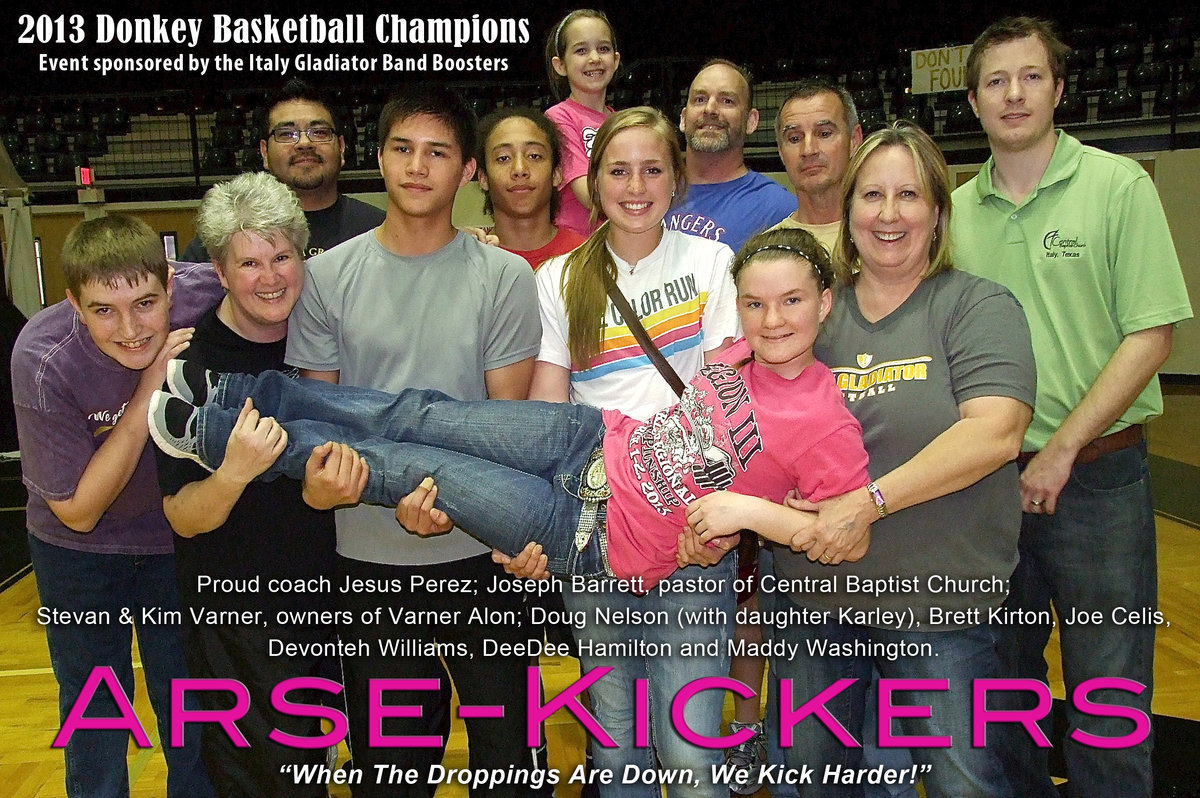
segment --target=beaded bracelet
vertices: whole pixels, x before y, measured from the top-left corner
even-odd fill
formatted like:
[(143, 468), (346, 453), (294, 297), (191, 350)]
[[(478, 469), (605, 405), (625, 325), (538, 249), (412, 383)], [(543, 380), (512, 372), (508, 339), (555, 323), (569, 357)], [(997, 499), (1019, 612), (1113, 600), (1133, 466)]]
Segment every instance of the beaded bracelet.
[(872, 481), (865, 486), (870, 494), (880, 518), (885, 518), (888, 514), (888, 510), (883, 496), (877, 485)]

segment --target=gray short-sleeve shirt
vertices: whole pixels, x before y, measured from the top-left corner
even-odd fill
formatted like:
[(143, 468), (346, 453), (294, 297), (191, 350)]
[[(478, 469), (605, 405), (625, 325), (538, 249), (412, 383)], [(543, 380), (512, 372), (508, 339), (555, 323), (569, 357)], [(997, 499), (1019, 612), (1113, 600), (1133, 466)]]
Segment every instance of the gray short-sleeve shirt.
[[(926, 279), (900, 307), (876, 323), (867, 321), (860, 312), (852, 286), (839, 290), (814, 352), (834, 372), (850, 412), (861, 422), (873, 479), (905, 463), (960, 418), (959, 404), (971, 398), (1003, 395), (1033, 405), (1036, 377), (1028, 325), (1021, 307), (1009, 291), (995, 283), (955, 270)], [(868, 614), (873, 610), (889, 610), (921, 623), (918, 631), (968, 627), (987, 621), (987, 610), (1002, 603), (1017, 559), (1017, 539), (1021, 519), (1017, 467), (1011, 462), (968, 488), (900, 511), (873, 524), (871, 550), (861, 561), (830, 568), (789, 553), (776, 557), (776, 572), (788, 578), (839, 579), (816, 584), (814, 591), (789, 593), (802, 606), (831, 610), (849, 607), (869, 613), (848, 620), (868, 626), (890, 625), (886, 616)], [(879, 590), (861, 590), (866, 579)], [(947, 612), (930, 614), (930, 607)]]
[[(541, 329), (532, 272), (522, 258), (459, 233), (449, 244), (430, 254), (412, 257), (396, 255), (382, 246), (372, 230), (311, 259), (302, 295), (290, 319), (286, 361), (303, 369), (340, 371), (340, 383), (393, 391), (409, 387), (434, 388), (462, 400), (487, 399), (484, 373), (537, 355)], [(338, 551), (345, 557), (378, 563), (416, 565), (451, 561), (485, 553), (488, 549), (460, 530), (432, 538), (417, 538), (398, 529), (393, 509), (362, 505), (338, 512)]]

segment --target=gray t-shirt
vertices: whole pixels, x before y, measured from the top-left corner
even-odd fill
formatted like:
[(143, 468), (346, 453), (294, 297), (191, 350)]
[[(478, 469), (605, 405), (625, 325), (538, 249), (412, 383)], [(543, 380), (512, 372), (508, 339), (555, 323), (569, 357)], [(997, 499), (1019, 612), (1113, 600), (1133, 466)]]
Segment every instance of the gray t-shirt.
[[(393, 391), (409, 387), (433, 388), (463, 400), (487, 399), (484, 373), (537, 355), (540, 338), (540, 323), (532, 272), (522, 258), (459, 233), (446, 247), (425, 256), (401, 257), (382, 247), (371, 230), (311, 259), (301, 298), (290, 318), (286, 359), (289, 364), (311, 370), (340, 370), (340, 383)], [(489, 550), (460, 530), (430, 538), (417, 538), (398, 529), (392, 508), (363, 505), (337, 512), (338, 553), (353, 559), (401, 566), (448, 562), (484, 553)]]
[[(959, 419), (959, 403), (982, 396), (1011, 397), (1033, 406), (1036, 376), (1028, 326), (1023, 311), (1011, 293), (997, 284), (955, 270), (924, 280), (900, 307), (874, 324), (863, 318), (852, 287), (837, 290), (833, 309), (819, 336), (814, 354), (834, 372), (851, 413), (861, 422), (873, 479), (905, 463)], [(808, 590), (787, 592), (799, 605), (824, 610), (851, 607), (860, 610), (913, 611), (907, 618), (920, 624), (916, 632), (963, 628), (987, 621), (987, 609), (1002, 604), (1017, 557), (1017, 541), (1021, 520), (1017, 467), (1012, 462), (966, 489), (900, 511), (873, 524), (871, 550), (861, 561), (830, 568), (798, 554), (781, 553), (776, 559), (776, 573), (785, 578), (837, 579), (836, 587), (826, 580)], [(891, 618), (875, 615), (842, 619), (869, 626), (892, 626)], [(930, 618), (930, 607), (956, 612), (977, 608), (982, 612), (954, 617)], [(881, 580), (874, 590), (855, 590), (855, 579)]]

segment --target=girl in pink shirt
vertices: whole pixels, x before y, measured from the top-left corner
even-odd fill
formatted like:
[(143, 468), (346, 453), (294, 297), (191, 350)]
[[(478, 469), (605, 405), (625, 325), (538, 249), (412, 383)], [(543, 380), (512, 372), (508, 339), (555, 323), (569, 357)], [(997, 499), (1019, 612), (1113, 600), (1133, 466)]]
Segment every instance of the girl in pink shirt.
[(621, 62), (611, 25), (603, 12), (590, 9), (578, 9), (565, 16), (548, 37), (545, 50), (547, 70), (555, 97), (563, 100), (545, 112), (559, 128), (564, 144), (563, 181), (560, 187), (562, 202), (555, 224), (586, 236), (598, 226), (598, 213), (589, 197), (586, 177), (595, 134), (612, 110), (606, 104), (607, 88)]
[(867, 485), (867, 460), (858, 423), (847, 410), (830, 370), (813, 358), (812, 345), (832, 302), (828, 255), (805, 230), (777, 230), (753, 237), (731, 267), (738, 291), (738, 312), (746, 336), (691, 380), (679, 403), (645, 421), (583, 405), (511, 401), (459, 402), (435, 391), (407, 390), (395, 394), (288, 377), (280, 373), (216, 375), (174, 360), (167, 381), (175, 396), (158, 392), (150, 408), (151, 435), (164, 452), (219, 469), (231, 434), (260, 434), (280, 451), (263, 475), (302, 478), (311, 449), (330, 440), (350, 442), (371, 468), (362, 500), (391, 507), (431, 475), (438, 487), (436, 506), (488, 545), (514, 555), (532, 540), (542, 544), (553, 573), (634, 580), (637, 592), (648, 590), (675, 570), (678, 533), (685, 526), (708, 538), (716, 530), (750, 528), (767, 538), (794, 547), (795, 511), (781, 504), (791, 489), (813, 502)]

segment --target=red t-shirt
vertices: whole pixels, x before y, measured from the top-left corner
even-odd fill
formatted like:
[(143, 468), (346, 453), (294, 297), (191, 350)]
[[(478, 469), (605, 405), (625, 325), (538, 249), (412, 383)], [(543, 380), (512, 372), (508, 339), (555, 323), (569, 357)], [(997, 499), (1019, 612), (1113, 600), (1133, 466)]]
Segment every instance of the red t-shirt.
[(586, 237), (564, 227), (559, 227), (555, 236), (545, 245), (535, 250), (525, 251), (513, 249), (500, 245), (505, 249), (526, 259), (535, 271), (548, 259), (572, 251), (585, 241)]

